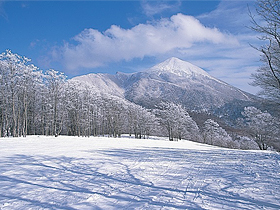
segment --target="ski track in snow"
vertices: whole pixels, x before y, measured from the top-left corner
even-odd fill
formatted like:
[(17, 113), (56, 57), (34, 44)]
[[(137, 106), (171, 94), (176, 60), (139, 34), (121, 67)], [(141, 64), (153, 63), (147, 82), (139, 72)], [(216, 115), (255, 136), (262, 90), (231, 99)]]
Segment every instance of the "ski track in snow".
[(246, 151), (223, 149), (187, 141), (170, 142), (163, 138), (152, 140), (139, 140), (126, 138), (114, 139), (103, 137), (80, 138), (74, 137), (42, 137), (30, 136), (26, 138), (12, 138), (0, 139), (0, 209), (63, 209), (67, 210), (80, 209), (229, 209), (280, 209), (280, 155), (274, 152)]

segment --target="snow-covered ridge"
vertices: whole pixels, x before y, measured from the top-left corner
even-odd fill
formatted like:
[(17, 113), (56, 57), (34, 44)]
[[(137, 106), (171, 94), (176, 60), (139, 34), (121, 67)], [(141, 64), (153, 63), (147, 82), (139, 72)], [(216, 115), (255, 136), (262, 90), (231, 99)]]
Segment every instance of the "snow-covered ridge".
[(147, 70), (147, 72), (156, 72), (157, 74), (166, 73), (171, 73), (180, 76), (190, 77), (191, 76), (196, 76), (200, 75), (212, 78), (207, 72), (200, 68), (186, 61), (181, 60), (175, 57), (170, 57), (172, 58), (168, 59), (163, 62), (158, 64)]
[(114, 81), (111, 79), (115, 77), (113, 75), (105, 74), (95, 74), (91, 73), (91, 74), (79, 76), (72, 79), (72, 80), (77, 81), (79, 81), (85, 84), (87, 84), (95, 88), (96, 90), (96, 92), (101, 92), (107, 94), (112, 94), (118, 96), (123, 97), (124, 91), (124, 89), (123, 89), (116, 84), (115, 81)]

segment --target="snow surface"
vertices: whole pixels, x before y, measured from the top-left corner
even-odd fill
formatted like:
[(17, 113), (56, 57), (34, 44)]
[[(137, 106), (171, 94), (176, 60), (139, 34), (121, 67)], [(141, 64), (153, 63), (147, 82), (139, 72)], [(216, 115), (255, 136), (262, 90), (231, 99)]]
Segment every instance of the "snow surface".
[(104, 137), (58, 137), (30, 136), (26, 138), (0, 138), (0, 209), (65, 209), (69, 210), (76, 209), (280, 209), (280, 155), (274, 152), (246, 151), (223, 149), (187, 141), (171, 142), (163, 138), (154, 138), (149, 140), (126, 138), (116, 139)]

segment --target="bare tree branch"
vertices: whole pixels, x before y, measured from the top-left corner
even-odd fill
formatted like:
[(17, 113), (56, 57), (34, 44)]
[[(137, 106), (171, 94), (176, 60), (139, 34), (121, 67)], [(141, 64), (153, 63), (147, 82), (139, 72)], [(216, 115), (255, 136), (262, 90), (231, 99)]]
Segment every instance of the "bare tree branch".
[(254, 79), (254, 84), (260, 86), (263, 90), (261, 94), (271, 99), (279, 100), (280, 96), (280, 0), (258, 0), (256, 7), (256, 16), (249, 10), (249, 15), (251, 19), (252, 26), (250, 28), (254, 31), (258, 32), (262, 36), (259, 38), (267, 43), (259, 48), (255, 47), (254, 48), (259, 51), (263, 54), (262, 61), (264, 62), (264, 66), (260, 67), (256, 73), (252, 75)]

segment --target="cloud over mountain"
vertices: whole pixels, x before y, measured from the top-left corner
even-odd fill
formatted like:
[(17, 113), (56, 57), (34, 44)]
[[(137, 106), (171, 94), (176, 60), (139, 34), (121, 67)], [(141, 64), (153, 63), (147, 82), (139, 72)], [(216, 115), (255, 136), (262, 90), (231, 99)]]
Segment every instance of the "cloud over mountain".
[(238, 41), (231, 35), (223, 33), (216, 28), (210, 28), (203, 25), (196, 18), (179, 13), (179, 14), (173, 16), (169, 19), (164, 18), (157, 21), (149, 22), (145, 24), (139, 24), (129, 29), (124, 29), (119, 26), (113, 25), (110, 28), (103, 32), (93, 29), (84, 29), (81, 33), (74, 37), (75, 44), (65, 43), (61, 50), (61, 54), (67, 69), (76, 69), (80, 67), (85, 68), (95, 68), (109, 62), (115, 62), (124, 60), (128, 61), (135, 58), (142, 58), (146, 56), (154, 56), (176, 50), (187, 49), (197, 43), (228, 44), (238, 44)]

